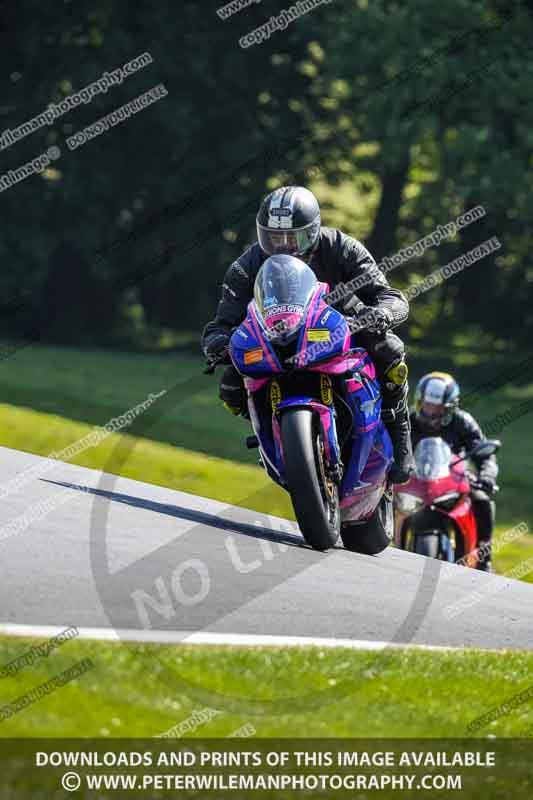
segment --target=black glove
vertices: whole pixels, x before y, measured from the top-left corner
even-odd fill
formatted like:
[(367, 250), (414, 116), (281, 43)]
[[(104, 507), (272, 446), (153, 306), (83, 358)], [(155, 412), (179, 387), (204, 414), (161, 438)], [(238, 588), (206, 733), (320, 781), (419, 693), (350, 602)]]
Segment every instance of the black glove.
[(391, 328), (393, 321), (393, 316), (392, 312), (384, 308), (369, 306), (361, 306), (357, 311), (357, 315), (350, 326), (353, 332), (363, 329), (375, 334), (382, 335)]
[(361, 310), (366, 308), (365, 304), (360, 300), (356, 294), (347, 294), (341, 297), (338, 301), (332, 304), (334, 308), (335, 308), (341, 313), (345, 315), (356, 316), (359, 312)]
[(209, 337), (204, 347), (204, 354), (208, 360), (221, 360), (224, 355), (226, 355), (229, 349), (230, 335), (223, 333), (215, 333)]
[(480, 476), (478, 480), (479, 485), (480, 489), (490, 496), (494, 494), (496, 490), (496, 484), (494, 479), (490, 477), (486, 476), (487, 477)]

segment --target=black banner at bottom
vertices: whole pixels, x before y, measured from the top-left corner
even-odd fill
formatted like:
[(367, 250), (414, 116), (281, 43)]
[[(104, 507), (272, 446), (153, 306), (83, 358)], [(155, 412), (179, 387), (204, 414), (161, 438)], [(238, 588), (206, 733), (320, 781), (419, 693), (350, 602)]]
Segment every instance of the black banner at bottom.
[(395, 798), (417, 796), (421, 800), (443, 797), (498, 799), (529, 800), (533, 795), (533, 741), (519, 739), (181, 739), (158, 738), (154, 739), (1, 739), (0, 797), (16, 800), (75, 797), (81, 798), (168, 797), (193, 798), (352, 798)]

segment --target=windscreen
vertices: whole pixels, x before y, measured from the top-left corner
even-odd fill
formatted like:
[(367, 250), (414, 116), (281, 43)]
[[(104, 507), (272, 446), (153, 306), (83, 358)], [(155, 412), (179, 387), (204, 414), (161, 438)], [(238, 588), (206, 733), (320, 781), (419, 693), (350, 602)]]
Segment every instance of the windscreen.
[(414, 455), (416, 476), (420, 479), (427, 480), (433, 480), (445, 477), (449, 474), (450, 469), (449, 467), (452, 456), (452, 451), (446, 442), (442, 439), (438, 437), (429, 437), (421, 440), (416, 447)]
[(255, 281), (254, 296), (256, 307), (262, 321), (265, 332), (272, 339), (283, 339), (298, 331), (304, 319), (306, 308), (318, 284), (315, 274), (305, 263), (291, 256), (282, 255), (268, 258), (259, 271)]

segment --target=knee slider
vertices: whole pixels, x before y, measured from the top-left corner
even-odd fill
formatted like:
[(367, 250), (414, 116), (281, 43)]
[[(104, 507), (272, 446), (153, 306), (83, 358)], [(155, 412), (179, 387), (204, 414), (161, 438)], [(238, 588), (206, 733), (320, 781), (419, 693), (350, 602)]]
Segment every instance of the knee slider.
[(391, 383), (395, 386), (403, 386), (406, 384), (408, 377), (408, 367), (405, 361), (402, 359), (394, 363), (385, 370), (386, 381)]

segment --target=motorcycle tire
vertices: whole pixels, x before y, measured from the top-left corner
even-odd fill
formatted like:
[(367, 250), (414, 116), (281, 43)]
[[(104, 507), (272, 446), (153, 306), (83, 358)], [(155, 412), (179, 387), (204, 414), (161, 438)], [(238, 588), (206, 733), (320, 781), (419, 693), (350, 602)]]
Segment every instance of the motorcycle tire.
[(322, 433), (314, 412), (307, 408), (293, 408), (282, 411), (281, 419), (281, 438), (287, 486), (292, 502), (298, 524), (306, 542), (316, 550), (325, 551), (336, 544), (340, 531), (340, 504), (337, 484), (327, 480), (324, 468)]

